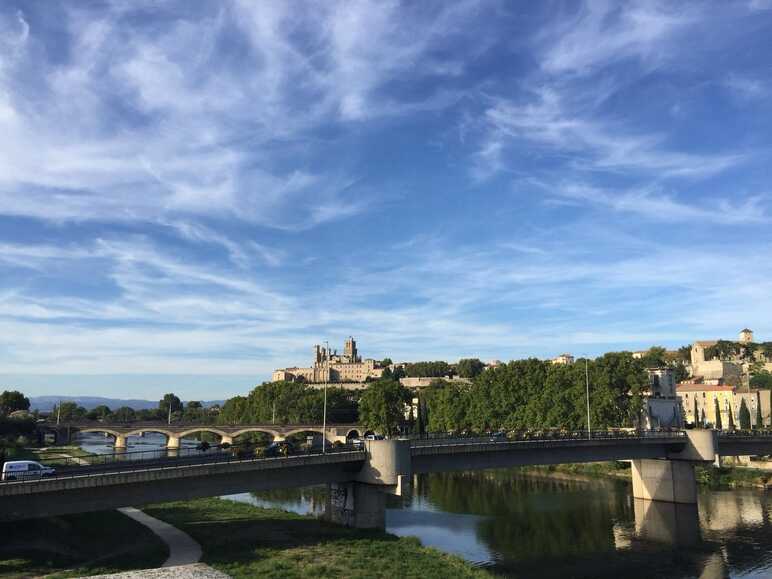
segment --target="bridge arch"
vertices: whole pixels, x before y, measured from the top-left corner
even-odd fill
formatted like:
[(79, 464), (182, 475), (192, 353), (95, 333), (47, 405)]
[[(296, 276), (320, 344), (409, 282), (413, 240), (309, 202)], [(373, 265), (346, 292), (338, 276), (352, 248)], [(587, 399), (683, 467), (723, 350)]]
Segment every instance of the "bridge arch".
[(351, 429), (347, 432), (346, 437), (346, 439), (349, 440), (361, 437), (358, 429)]
[(235, 438), (243, 434), (250, 433), (254, 432), (267, 434), (273, 438), (282, 438), (283, 436), (281, 433), (275, 430), (263, 427), (247, 427), (234, 431), (229, 435)]
[(202, 426), (200, 427), (195, 427), (182, 431), (178, 432), (177, 435), (180, 439), (190, 435), (203, 432), (210, 433), (214, 434), (220, 437), (221, 440), (224, 437), (229, 437), (229, 435), (221, 430), (213, 427)]
[(73, 434), (77, 434), (80, 433), (84, 434), (89, 433), (100, 433), (107, 434), (115, 438), (116, 438), (122, 435), (115, 430), (108, 427), (95, 426), (91, 427), (73, 428)]

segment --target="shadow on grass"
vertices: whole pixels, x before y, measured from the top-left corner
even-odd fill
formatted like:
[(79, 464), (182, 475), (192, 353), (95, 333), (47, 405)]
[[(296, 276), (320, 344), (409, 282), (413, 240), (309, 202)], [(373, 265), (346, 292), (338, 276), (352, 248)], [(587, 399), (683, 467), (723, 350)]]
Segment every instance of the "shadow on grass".
[(56, 573), (73, 576), (160, 566), (168, 555), (168, 550), (163, 542), (145, 527), (116, 511), (99, 512), (28, 520), (0, 524), (0, 577), (26, 577), (43, 574)]

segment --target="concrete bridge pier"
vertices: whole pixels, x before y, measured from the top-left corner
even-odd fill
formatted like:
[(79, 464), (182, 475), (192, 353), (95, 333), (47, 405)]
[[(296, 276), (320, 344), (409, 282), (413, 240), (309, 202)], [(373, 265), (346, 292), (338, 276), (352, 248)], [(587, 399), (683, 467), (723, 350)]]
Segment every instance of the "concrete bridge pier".
[(667, 459), (638, 459), (632, 461), (633, 498), (637, 499), (697, 505), (697, 487), (694, 469), (695, 464), (712, 462), (716, 454), (716, 433), (711, 430), (686, 430), (687, 439), (684, 449), (676, 453), (672, 453)]
[(117, 450), (125, 450), (127, 447), (127, 440), (125, 435), (117, 434), (115, 436), (114, 448)]
[(226, 444), (231, 445), (233, 445), (233, 437), (231, 436), (226, 435), (222, 435), (220, 440), (220, 444), (222, 445)]
[(333, 522), (351, 527), (365, 529), (385, 529), (385, 516), (386, 494), (402, 495), (409, 487), (412, 475), (410, 440), (375, 440), (366, 442), (368, 457), (364, 465), (353, 482), (329, 484), (326, 518)]
[(166, 446), (167, 450), (178, 450), (180, 447), (180, 438), (176, 436), (169, 435), (167, 439), (167, 444)]

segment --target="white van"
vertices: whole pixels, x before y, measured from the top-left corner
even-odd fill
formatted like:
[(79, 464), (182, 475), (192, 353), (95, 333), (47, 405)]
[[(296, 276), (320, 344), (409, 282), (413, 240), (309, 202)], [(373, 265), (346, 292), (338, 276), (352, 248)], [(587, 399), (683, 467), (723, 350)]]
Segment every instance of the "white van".
[(18, 461), (9, 461), (4, 464), (2, 470), (2, 480), (5, 481), (38, 478), (53, 476), (56, 472), (54, 468), (48, 467), (34, 461), (24, 460)]

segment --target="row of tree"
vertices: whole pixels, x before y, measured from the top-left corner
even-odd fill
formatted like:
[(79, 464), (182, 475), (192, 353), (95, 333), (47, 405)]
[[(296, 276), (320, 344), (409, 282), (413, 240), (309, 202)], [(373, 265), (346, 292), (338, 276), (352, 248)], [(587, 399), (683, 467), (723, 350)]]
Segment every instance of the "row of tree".
[(751, 362), (761, 362), (765, 360), (772, 360), (772, 342), (767, 342), (759, 343), (751, 342), (743, 343), (725, 340), (719, 340), (715, 345), (705, 348), (704, 354), (706, 360), (716, 359), (723, 360), (730, 360), (739, 359)]
[(127, 406), (111, 409), (105, 405), (100, 405), (90, 410), (71, 401), (66, 401), (54, 406), (50, 416), (50, 420), (59, 420), (64, 422), (82, 420), (95, 420), (107, 422), (127, 422), (164, 420), (207, 423), (216, 421), (216, 410), (205, 409), (200, 401), (190, 401), (185, 404), (174, 393), (167, 393), (159, 402), (157, 408), (143, 409), (135, 409)]
[[(451, 382), (440, 378), (418, 393), (407, 390), (396, 380), (388, 378), (372, 382), (360, 391), (327, 387), (327, 423), (361, 423), (369, 429), (391, 434), (408, 429), (417, 432), (472, 432), (548, 428), (582, 429), (586, 427), (586, 384), (585, 365), (582, 360), (570, 365), (560, 365), (536, 359), (509, 362), (476, 374), (470, 383)], [(635, 426), (643, 409), (642, 393), (649, 385), (645, 362), (627, 353), (611, 353), (586, 363), (590, 386), (590, 413), (593, 428)], [(319, 423), (323, 419), (324, 391), (302, 383), (277, 382), (261, 384), (245, 396), (238, 396), (225, 402), (217, 420), (223, 423)]]

